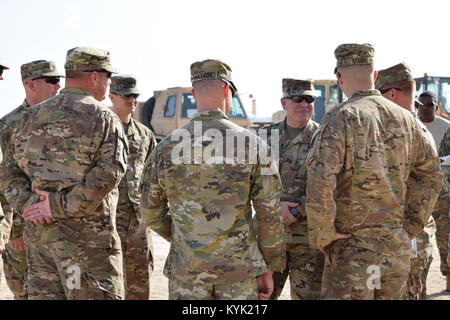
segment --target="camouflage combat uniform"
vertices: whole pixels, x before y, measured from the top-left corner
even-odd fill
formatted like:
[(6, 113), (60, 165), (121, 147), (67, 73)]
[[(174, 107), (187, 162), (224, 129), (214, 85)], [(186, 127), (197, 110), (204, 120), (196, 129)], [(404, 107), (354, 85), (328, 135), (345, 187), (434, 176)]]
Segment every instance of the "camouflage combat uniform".
[[(7, 160), (1, 165), (0, 174), (4, 178), (0, 184), (9, 203), (19, 212), (40, 199), (34, 191), (40, 189), (49, 192), (49, 202), (54, 223), (41, 225), (26, 221), (25, 238), (27, 246), (27, 263), (26, 294), (29, 299), (119, 299), (124, 297), (122, 265), (122, 252), (115, 222), (116, 207), (118, 198), (118, 183), (126, 171), (127, 144), (122, 125), (116, 115), (84, 90), (66, 87), (59, 95), (31, 108), (19, 121), (13, 134), (12, 141), (6, 153)], [(109, 53), (98, 49), (77, 47), (68, 51), (65, 70), (96, 70), (101, 69), (112, 72), (109, 61)]]
[[(5, 252), (3, 253), (5, 277), (9, 287), (13, 293), (15, 299), (25, 299), (24, 292), (24, 281), (26, 265), (26, 251), (19, 252), (11, 248), (10, 244), (8, 242), (5, 247)], [(2, 147), (5, 150), (11, 138), (13, 131), (22, 115), (30, 108), (25, 99), (22, 104), (0, 120), (0, 135)], [(2, 205), (3, 211), (12, 217), (12, 222), (9, 239), (16, 239), (23, 236), (23, 227), (24, 223), (22, 218), (17, 212), (13, 214), (13, 210), (1, 192), (0, 194), (0, 200)]]
[[(410, 112), (383, 98), (378, 90), (366, 89), (354, 93), (349, 100), (333, 108), (326, 114), (314, 136), (308, 162), (307, 202), (306, 207), (309, 231), (309, 241), (312, 248), (326, 248), (325, 268), (322, 283), (322, 299), (400, 299), (404, 297), (410, 265), (411, 238), (417, 236), (423, 229), (430, 215), (441, 186), (442, 174), (436, 152), (422, 134), (423, 129)], [(373, 47), (369, 45), (344, 44), (338, 47), (335, 52), (339, 68), (357, 64), (373, 64)], [(334, 241), (336, 234), (351, 234), (351, 238)]]
[[(271, 298), (275, 299), (280, 296), (288, 276), (290, 281), (291, 299), (300, 300), (320, 299), (321, 281), (325, 256), (317, 249), (310, 249), (307, 234), (308, 229), (305, 210), (306, 186), (306, 160), (312, 136), (319, 125), (311, 119), (298, 135), (292, 139), (287, 132), (287, 117), (284, 120), (264, 127), (268, 136), (267, 143), (272, 144), (270, 133), (277, 129), (279, 133), (279, 147), (280, 153), (279, 170), (282, 186), (281, 201), (295, 202), (299, 204), (296, 211), (299, 216), (296, 222), (285, 227), (286, 233), (286, 269), (282, 272), (275, 272), (273, 276), (274, 280), (274, 291)], [(308, 95), (315, 96), (315, 93), (307, 93), (306, 88), (314, 92), (313, 82), (291, 79), (283, 79), (283, 92), (291, 91), (292, 88), (299, 89), (297, 93), (291, 95)]]
[[(15, 251), (8, 242), (3, 255), (5, 276), (8, 286), (14, 295), (14, 299), (19, 300), (25, 299), (24, 285), (25, 273), (27, 263), (26, 258), (26, 251)], [(23, 81), (30, 78), (39, 77), (65, 77), (59, 73), (54, 62), (49, 60), (37, 60), (21, 65), (21, 77)], [(22, 115), (31, 107), (25, 99), (21, 105), (3, 117), (0, 121), (0, 136), (2, 148), (6, 150), (14, 130)], [(4, 197), (0, 192), (0, 200), (4, 211), (11, 221), (9, 224), (10, 228), (8, 235), (8, 241), (23, 237), (24, 222), (20, 215), (14, 211)]]
[(145, 162), (150, 153), (156, 145), (156, 141), (152, 132), (146, 127), (132, 118), (128, 125), (125, 124), (125, 132), (128, 139), (129, 149), (128, 165), (126, 174), (122, 179), (119, 185), (119, 201), (117, 207), (117, 219), (116, 217), (117, 229), (121, 240), (123, 252), (124, 264), (125, 293), (126, 299), (149, 299), (149, 280), (153, 267), (153, 248), (150, 230), (140, 225), (137, 216), (141, 196), (139, 186)]
[[(442, 189), (440, 196), (445, 197), (446, 195), (447, 211), (447, 218), (450, 220), (450, 207), (449, 209), (450, 203), (450, 166), (446, 165), (443, 165), (442, 168), (444, 172), (444, 181)], [(450, 127), (446, 132), (440, 144), (439, 149), (439, 156), (443, 157), (449, 155), (450, 155)], [(447, 258), (446, 265), (449, 266), (450, 264), (450, 234), (448, 235)], [(450, 274), (445, 275), (447, 279), (447, 283), (446, 287), (447, 291), (450, 291)], [(441, 272), (443, 266), (442, 262), (446, 258), (441, 256)], [(450, 221), (447, 222), (450, 226)], [(445, 214), (444, 210), (442, 214)]]
[[(236, 158), (225, 154), (226, 147), (236, 153), (237, 145), (230, 146), (225, 133), (238, 137), (238, 141), (246, 136), (264, 144), (261, 140), (250, 132), (232, 123), (223, 112), (216, 110), (197, 112), (188, 124), (176, 130), (159, 143), (146, 163), (142, 185), (141, 213), (144, 223), (172, 244), (165, 264), (164, 273), (169, 279), (169, 299), (258, 299), (256, 277), (269, 270), (282, 271), (285, 265), (285, 234), (283, 229), (279, 199), (281, 188), (276, 166), (262, 165), (258, 159), (253, 165), (248, 161), (227, 163)], [(207, 60), (191, 65), (192, 81), (213, 78), (230, 82), (231, 69), (221, 61)], [(179, 133), (187, 145), (179, 160)], [(256, 213), (257, 227), (252, 223), (252, 203)], [(197, 138), (202, 134), (211, 135), (201, 143)], [(240, 151), (249, 150), (248, 138)], [(223, 144), (208, 143), (212, 140), (217, 142), (223, 137)], [(201, 158), (209, 153), (214, 158)]]
[[(448, 279), (447, 282), (450, 283), (450, 268), (447, 262), (447, 257), (449, 253), (448, 246), (448, 239), (450, 235), (450, 221), (449, 217), (450, 203), (450, 194), (448, 189), (446, 189), (446, 183), (444, 182), (443, 187), (439, 194), (439, 196), (433, 211), (432, 215), (436, 222), (436, 241), (438, 248), (440, 256), (440, 269), (443, 275)], [(447, 175), (449, 170), (448, 166), (443, 166), (444, 173)], [(435, 141), (438, 148), (444, 139), (443, 137), (441, 141)], [(448, 128), (447, 130), (446, 136), (448, 136)], [(447, 178), (444, 175), (444, 180)]]
[[(411, 270), (407, 282), (406, 299), (415, 300), (426, 298), (426, 285), (428, 272), (433, 258), (432, 256), (434, 236), (436, 231), (436, 223), (431, 215), (423, 231), (417, 237), (412, 240), (413, 245), (413, 249), (410, 256), (410, 260)], [(413, 82), (414, 80), (412, 73), (409, 67), (406, 63), (402, 62), (389, 68), (379, 71), (375, 86), (376, 89), (381, 90), (398, 86), (406, 82)], [(430, 144), (434, 145), (434, 138), (427, 129), (423, 131), (424, 138), (428, 140)], [(416, 121), (420, 121), (415, 111), (412, 111)], [(406, 106), (398, 105), (410, 111), (412, 106)], [(417, 99), (416, 103), (421, 104)]]

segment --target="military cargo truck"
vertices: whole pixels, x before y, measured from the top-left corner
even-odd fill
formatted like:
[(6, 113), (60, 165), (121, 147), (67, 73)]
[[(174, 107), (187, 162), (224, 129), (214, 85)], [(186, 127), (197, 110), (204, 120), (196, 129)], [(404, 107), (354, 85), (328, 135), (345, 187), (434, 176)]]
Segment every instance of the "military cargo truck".
[[(158, 91), (154, 91), (154, 95), (145, 102), (139, 102), (137, 109), (132, 117), (141, 122), (152, 130), (155, 134), (156, 139), (160, 141), (172, 131), (188, 123), (196, 112), (196, 103), (191, 93), (192, 87), (176, 87)], [(228, 116), (232, 122), (245, 128), (248, 129), (253, 125), (248, 116), (238, 95), (234, 95), (232, 101), (232, 106)]]

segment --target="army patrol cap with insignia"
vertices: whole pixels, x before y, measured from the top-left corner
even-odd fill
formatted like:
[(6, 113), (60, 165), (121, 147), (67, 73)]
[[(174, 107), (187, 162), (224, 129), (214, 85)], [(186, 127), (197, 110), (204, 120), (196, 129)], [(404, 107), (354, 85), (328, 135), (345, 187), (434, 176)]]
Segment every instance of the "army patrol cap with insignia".
[(237, 88), (232, 81), (231, 76), (232, 71), (230, 67), (225, 63), (219, 60), (208, 59), (203, 61), (193, 63), (190, 68), (191, 72), (191, 81), (193, 85), (196, 81), (207, 80), (220, 80), (230, 85), (232, 89), (236, 92)]
[(41, 77), (63, 77), (65, 76), (58, 72), (56, 66), (54, 62), (49, 60), (37, 60), (21, 65), (21, 73), (22, 81), (30, 78)]
[(76, 47), (67, 51), (66, 61), (65, 66), (65, 70), (80, 71), (95, 71), (104, 70), (111, 73), (118, 73), (118, 70), (111, 65), (110, 58), (110, 53), (104, 50), (90, 47)]
[(304, 95), (315, 97), (317, 97), (317, 94), (314, 87), (314, 83), (313, 80), (301, 80), (285, 78), (283, 80), (282, 78), (282, 83), (283, 97), (297, 96)]
[(379, 89), (388, 84), (397, 82), (414, 80), (411, 71), (406, 63), (403, 62), (396, 65), (378, 72), (378, 77), (375, 84), (375, 89)]
[[(374, 47), (370, 44), (367, 43), (363, 44), (342, 44), (337, 47), (334, 52), (337, 62), (336, 67), (345, 67), (355, 65), (364, 65), (373, 64), (374, 60)], [(337, 68), (334, 69), (335, 73), (337, 73)]]
[(133, 94), (139, 95), (140, 93), (136, 86), (136, 78), (130, 75), (120, 74), (112, 77), (111, 78), (110, 92), (114, 94), (120, 95), (124, 95)]

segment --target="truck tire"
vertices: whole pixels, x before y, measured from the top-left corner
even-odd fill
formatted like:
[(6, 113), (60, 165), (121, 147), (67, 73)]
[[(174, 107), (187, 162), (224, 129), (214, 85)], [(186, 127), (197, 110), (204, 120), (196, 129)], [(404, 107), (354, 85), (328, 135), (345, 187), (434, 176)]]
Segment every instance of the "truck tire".
[(155, 132), (151, 124), (152, 117), (155, 105), (155, 99), (156, 98), (152, 97), (146, 101), (143, 106), (141, 112), (141, 122), (149, 128), (153, 132)]

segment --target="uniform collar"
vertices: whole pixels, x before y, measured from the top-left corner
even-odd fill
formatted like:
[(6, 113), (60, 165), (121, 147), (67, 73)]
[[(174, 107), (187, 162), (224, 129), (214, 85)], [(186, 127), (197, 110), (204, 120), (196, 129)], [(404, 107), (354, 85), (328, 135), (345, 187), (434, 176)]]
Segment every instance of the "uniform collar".
[(30, 107), (27, 101), (25, 100), (27, 99), (25, 99), (22, 104), (21, 106), (26, 109)]
[(381, 94), (379, 90), (373, 89), (366, 89), (355, 92), (352, 96), (352, 98), (356, 96), (369, 96), (374, 95), (381, 96)]
[(192, 120), (207, 119), (225, 119), (229, 120), (229, 119), (222, 111), (216, 110), (208, 110), (204, 111), (198, 112), (193, 116)]
[(280, 136), (287, 140), (288, 142), (290, 139), (293, 144), (302, 143), (309, 143), (311, 142), (312, 134), (313, 134), (315, 130), (311, 118), (303, 129), (295, 138), (291, 140), (288, 136), (286, 131), (287, 121), (287, 117), (283, 120), (280, 132)]
[(92, 96), (91, 93), (90, 93), (85, 90), (77, 88), (65, 88), (60, 91), (62, 93), (71, 93), (83, 95), (90, 96)]

